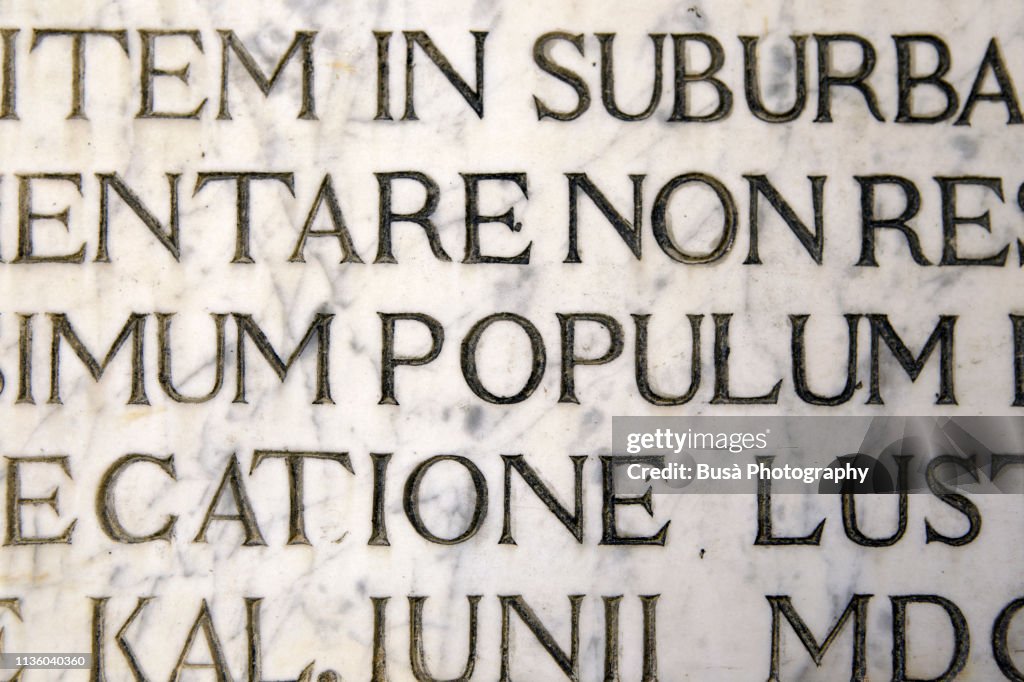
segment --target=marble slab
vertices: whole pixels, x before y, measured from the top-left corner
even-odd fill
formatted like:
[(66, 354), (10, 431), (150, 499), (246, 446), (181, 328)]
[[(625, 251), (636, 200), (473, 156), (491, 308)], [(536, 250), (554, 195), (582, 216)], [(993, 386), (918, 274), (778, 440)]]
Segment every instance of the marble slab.
[(488, 1), (343, 3), (294, 0), (244, 3), (11, 0), (0, 4), (0, 373), (0, 448), (5, 506), (0, 564), (0, 633), (4, 653), (88, 654), (85, 668), (0, 670), (0, 680), (653, 680), (1024, 679), (1022, 499), (1019, 494), (908, 494), (901, 532), (898, 495), (856, 495), (856, 516), (838, 495), (775, 495), (768, 541), (756, 494), (617, 494), (609, 472), (613, 417), (1015, 417), (1024, 403), (1022, 116), (1024, 14), (1019, 2), (605, 2)]

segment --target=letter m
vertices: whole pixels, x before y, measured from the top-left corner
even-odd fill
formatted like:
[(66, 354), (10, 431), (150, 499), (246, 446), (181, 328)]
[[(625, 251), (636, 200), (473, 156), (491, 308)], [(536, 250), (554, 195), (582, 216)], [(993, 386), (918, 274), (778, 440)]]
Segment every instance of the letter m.
[(907, 347), (892, 326), (886, 315), (867, 314), (871, 329), (871, 376), (869, 397), (866, 404), (884, 404), (880, 393), (879, 358), (882, 341), (912, 381), (916, 381), (927, 361), (937, 346), (939, 349), (939, 387), (936, 404), (943, 405), (957, 404), (954, 389), (954, 330), (957, 317), (944, 315), (939, 317), (939, 321), (916, 358)]
[(230, 55), (232, 51), (264, 96), (269, 96), (271, 91), (282, 77), (285, 67), (297, 54), (302, 53), (302, 60), (301, 108), (297, 118), (308, 120), (317, 120), (315, 108), (313, 46), (316, 32), (296, 31), (294, 39), (286, 52), (280, 59), (269, 76), (265, 73), (249, 51), (232, 30), (219, 30), (222, 46), (220, 104), (217, 119), (222, 120), (232, 120), (229, 109), (228, 92)]
[(131, 394), (128, 404), (137, 405), (149, 405), (144, 383), (144, 332), (146, 315), (135, 313), (131, 314), (101, 363), (93, 355), (85, 346), (71, 325), (65, 313), (49, 314), (52, 326), (51, 345), (51, 359), (50, 394), (48, 402), (52, 404), (62, 404), (60, 393), (60, 352), (63, 339), (71, 348), (95, 381), (99, 381), (114, 357), (131, 336), (132, 339), (131, 382)]
[(769, 682), (779, 682), (781, 651), (781, 616), (785, 617), (816, 665), (820, 667), (824, 656), (831, 645), (838, 636), (846, 622), (852, 615), (854, 622), (854, 636), (851, 677), (852, 681), (864, 680), (866, 673), (866, 649), (867, 605), (872, 595), (854, 595), (846, 608), (820, 644), (816, 640), (808, 627), (793, 607), (790, 596), (765, 596), (771, 605), (772, 615), (771, 655)]
[(318, 313), (303, 337), (286, 361), (276, 352), (260, 327), (256, 324), (251, 315), (235, 313), (233, 316), (238, 330), (237, 345), (237, 388), (234, 403), (246, 403), (245, 389), (246, 366), (245, 341), (248, 336), (278, 377), (283, 383), (288, 372), (306, 347), (316, 338), (317, 348), (317, 380), (316, 397), (312, 404), (334, 404), (330, 392), (329, 367), (330, 327), (335, 315)]

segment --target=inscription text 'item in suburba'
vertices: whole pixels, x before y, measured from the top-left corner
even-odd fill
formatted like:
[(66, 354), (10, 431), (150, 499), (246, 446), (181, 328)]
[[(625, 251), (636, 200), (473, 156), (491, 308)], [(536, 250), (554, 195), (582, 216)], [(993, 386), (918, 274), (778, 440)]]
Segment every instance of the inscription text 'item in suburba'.
[[(764, 123), (783, 124), (807, 117), (818, 123), (833, 123), (833, 92), (853, 92), (872, 119), (879, 122), (970, 125), (979, 105), (999, 107), (1009, 125), (1024, 123), (1011, 69), (1005, 61), (997, 36), (958, 47), (955, 53), (941, 36), (923, 33), (890, 36), (893, 45), (877, 45), (869, 38), (850, 32), (789, 36), (788, 41), (773, 41), (773, 47), (791, 51), (792, 102), (788, 108), (775, 108), (762, 96), (759, 36), (717, 37), (707, 33), (649, 34), (653, 63), (651, 98), (645, 110), (634, 113), (623, 111), (616, 99), (614, 60), (630, 57), (614, 46), (616, 33), (581, 34), (555, 30), (537, 36), (532, 45), (532, 64), (552, 80), (552, 85), (572, 90), (576, 106), (558, 109), (536, 92), (531, 95), (537, 120), (573, 121), (590, 110), (597, 91), (605, 113), (624, 123), (655, 118), (669, 122), (704, 123), (719, 121), (737, 110)], [(71, 72), (67, 93), (69, 119), (88, 119), (88, 92), (138, 103), (136, 119), (232, 119), (231, 91), (242, 89), (235, 74), (243, 72), (265, 97), (279, 87), (288, 68), (300, 73), (298, 120), (317, 121), (320, 111), (332, 110), (317, 101), (316, 75), (325, 68), (317, 43), (320, 30), (299, 30), (268, 73), (234, 29), (207, 31), (186, 27), (155, 30), (119, 28), (0, 27), (3, 76), (0, 119), (17, 120), (19, 103), (52, 92), (52, 84), (20, 80), (20, 64), (26, 60), (70, 60)], [(487, 31), (469, 31), (463, 45), (445, 45), (443, 52), (427, 31), (411, 30), (396, 37), (392, 31), (374, 31), (363, 36), (330, 35), (376, 54), (376, 90), (366, 95), (375, 99), (377, 121), (417, 120), (414, 67), (426, 57), (440, 71), (474, 114), (484, 118)], [(156, 91), (169, 79), (188, 86), (196, 63), (206, 59), (219, 61), (219, 81), (170, 103), (165, 93), (158, 109)], [(86, 44), (102, 44), (105, 58), (119, 53), (136, 71), (131, 81), (112, 84), (109, 74), (88, 69)], [(393, 103), (391, 67), (393, 42), (405, 53), (404, 99)], [(726, 82), (727, 61), (724, 41), (742, 45), (742, 75)], [(176, 45), (189, 44), (193, 53), (171, 68), (159, 54)], [(711, 110), (695, 112), (691, 102), (698, 87), (710, 90), (716, 101)], [(871, 76), (884, 68), (897, 84), (895, 93), (876, 90)], [(457, 50), (472, 54), (472, 75), (458, 72), (449, 56)], [(914, 96), (924, 90), (943, 102), (938, 111), (918, 109)], [(950, 70), (965, 71), (964, 63), (970, 64), (970, 86), (960, 91), (949, 81)], [(809, 61), (816, 66), (816, 102), (809, 107)], [(855, 53), (855, 63), (837, 65), (839, 51)], [(671, 81), (669, 102), (661, 104), (664, 82)], [(568, 51), (556, 60), (551, 51), (560, 44)]]

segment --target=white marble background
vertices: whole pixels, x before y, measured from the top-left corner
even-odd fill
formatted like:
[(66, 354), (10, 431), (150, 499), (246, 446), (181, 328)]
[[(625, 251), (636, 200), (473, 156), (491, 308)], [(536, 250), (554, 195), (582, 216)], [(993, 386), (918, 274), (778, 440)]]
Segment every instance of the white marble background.
[[(27, 527), (44, 532), (78, 518), (73, 546), (0, 547), (0, 596), (21, 598), (23, 622), (0, 614), (8, 651), (87, 651), (91, 597), (110, 596), (109, 679), (131, 679), (112, 637), (142, 595), (157, 598), (129, 635), (151, 680), (168, 677), (203, 598), (210, 601), (234, 679), (245, 679), (244, 596), (264, 596), (264, 678), (293, 680), (310, 660), (348, 680), (370, 679), (371, 596), (392, 595), (387, 633), (391, 679), (409, 679), (407, 595), (427, 595), (427, 647), (437, 677), (457, 676), (465, 657), (466, 594), (481, 594), (478, 679), (498, 678), (501, 594), (523, 594), (564, 647), (568, 644), (568, 594), (585, 594), (581, 631), (583, 680), (601, 679), (604, 640), (600, 595), (623, 594), (623, 678), (639, 679), (639, 595), (658, 593), (659, 664), (663, 680), (753, 680), (768, 676), (771, 594), (788, 594), (819, 638), (854, 593), (875, 594), (868, 611), (869, 678), (891, 676), (890, 595), (935, 593), (957, 602), (971, 626), (972, 648), (964, 680), (999, 679), (989, 643), (992, 621), (1005, 604), (1024, 593), (1020, 499), (978, 498), (985, 524), (978, 540), (962, 549), (924, 543), (924, 518), (955, 535), (963, 518), (931, 495), (912, 497), (907, 536), (891, 549), (860, 549), (844, 537), (837, 499), (791, 498), (777, 504), (777, 530), (801, 535), (827, 517), (822, 547), (754, 547), (756, 500), (746, 496), (658, 496), (653, 521), (634, 508), (621, 512), (638, 532), (672, 521), (666, 548), (601, 548), (598, 454), (608, 452), (612, 415), (712, 414), (710, 364), (696, 400), (681, 408), (655, 408), (642, 401), (633, 383), (629, 313), (652, 313), (653, 370), (665, 389), (685, 386), (690, 355), (687, 313), (734, 312), (733, 376), (737, 392), (758, 393), (785, 379), (779, 405), (715, 409), (722, 414), (822, 414), (796, 399), (789, 376), (789, 313), (814, 315), (812, 368), (822, 391), (843, 381), (846, 312), (884, 312), (903, 328), (927, 334), (939, 313), (957, 314), (957, 408), (936, 408), (933, 366), (913, 385), (890, 362), (885, 407), (865, 407), (866, 388), (836, 414), (1011, 414), (1012, 376), (1009, 312), (1024, 312), (1014, 249), (1007, 268), (921, 268), (911, 263), (899, 239), (880, 240), (880, 268), (855, 268), (859, 245), (857, 174), (891, 173), (913, 178), (924, 194), (919, 223), (924, 251), (936, 261), (942, 248), (935, 174), (1002, 176), (1008, 204), (993, 208), (993, 237), (965, 230), (964, 245), (980, 249), (1011, 242), (1023, 232), (1014, 194), (1021, 181), (1021, 133), (996, 105), (980, 104), (973, 127), (903, 126), (871, 120), (856, 94), (835, 94), (833, 125), (812, 123), (816, 87), (800, 120), (777, 127), (753, 119), (743, 103), (741, 35), (762, 35), (767, 45), (787, 49), (790, 33), (857, 32), (879, 49), (874, 83), (888, 120), (895, 115), (894, 33), (936, 33), (953, 47), (951, 81), (965, 97), (990, 37), (999, 37), (1010, 71), (1024, 84), (1020, 4), (787, 2), (645, 3), (583, 2), (324, 3), (320, 2), (0, 2), (0, 26), (20, 28), (18, 122), (0, 120), (0, 367), (9, 383), (0, 397), (0, 454), (69, 454), (74, 482), (40, 474), (25, 481), (41, 494), (60, 482), (62, 518), (26, 510)], [(131, 312), (176, 312), (176, 368), (194, 393), (211, 385), (212, 312), (250, 312), (279, 347), (293, 347), (316, 311), (334, 312), (331, 372), (335, 405), (311, 406), (313, 358), (302, 359), (282, 387), (253, 352), (249, 405), (232, 404), (234, 360), (231, 325), (226, 385), (217, 398), (198, 407), (175, 404), (156, 385), (155, 320), (146, 329), (150, 407), (128, 407), (125, 358), (97, 385), (65, 349), (64, 406), (47, 405), (49, 324), (36, 317), (34, 405), (15, 405), (19, 313), (66, 312), (92, 348), (105, 347)], [(582, 265), (568, 266), (565, 172), (587, 171), (620, 207), (630, 200), (627, 174), (647, 174), (645, 211), (662, 185), (677, 174), (701, 170), (722, 179), (740, 203), (740, 234), (731, 254), (714, 267), (679, 266), (658, 251), (645, 216), (644, 259), (637, 262), (595, 211), (583, 209)], [(652, 120), (626, 124), (605, 115), (598, 98), (597, 32), (616, 32), (622, 105), (639, 110), (650, 94), (650, 32), (708, 32), (722, 41), (736, 106), (731, 118), (711, 125), (667, 123), (672, 79)], [(425, 59), (419, 68), (418, 122), (375, 122), (375, 31), (427, 30), (463, 75), (472, 73), (470, 30), (487, 30), (486, 117), (480, 121)], [(242, 548), (236, 524), (215, 524), (207, 544), (191, 543), (228, 458), (237, 452), (245, 471), (259, 448), (340, 450), (352, 454), (355, 477), (332, 465), (309, 464), (307, 525), (312, 547), (287, 546), (287, 501), (283, 464), (269, 463), (245, 480), (268, 547)], [(525, 314), (543, 333), (550, 363), (542, 386), (526, 404), (484, 405), (459, 377), (458, 343), (474, 321), (499, 310)], [(439, 452), (470, 456), (488, 476), (492, 503), (481, 533), (458, 548), (432, 545), (415, 535), (401, 512), (400, 485), (416, 463)], [(268, 101), (236, 67), (231, 84), (233, 122), (215, 120), (220, 67), (218, 28), (233, 28), (265, 66), (288, 46), (295, 30), (316, 30), (316, 122), (297, 120), (296, 68)], [(531, 198), (515, 205), (521, 233), (485, 226), (487, 248), (513, 254), (533, 242), (530, 266), (463, 266), (463, 191), (458, 172), (527, 171)], [(775, 216), (765, 222), (761, 267), (742, 266), (749, 241), (744, 174), (765, 173), (808, 214), (807, 175), (827, 175), (825, 268), (814, 265)], [(396, 225), (397, 266), (376, 265), (377, 171), (425, 171), (441, 184), (440, 237), (456, 262), (438, 263), (415, 226)], [(124, 514), (150, 524), (170, 512), (180, 516), (174, 542), (119, 547), (100, 532), (94, 513), (95, 485), (106, 466), (127, 452), (175, 454), (179, 481), (141, 475), (125, 485)], [(17, 236), (17, 172), (80, 172), (85, 196), (54, 194), (56, 207), (71, 205), (71, 228), (38, 226), (40, 251), (86, 249), (86, 265), (11, 265)], [(523, 453), (567, 501), (571, 493), (569, 455), (588, 454), (585, 541), (580, 546), (524, 488), (516, 492), (517, 546), (501, 546), (501, 454)], [(119, 203), (112, 211), (111, 264), (95, 264), (99, 172), (118, 172), (163, 214), (164, 172), (182, 172), (182, 262), (174, 261)], [(191, 60), (191, 86), (162, 82), (160, 96), (185, 110), (210, 97), (200, 121), (138, 121), (139, 28), (197, 28), (206, 50), (167, 51), (168, 66)], [(578, 370), (579, 405), (558, 404), (558, 312), (605, 312), (627, 325), (626, 352), (612, 365)], [(436, 363), (398, 371), (400, 407), (379, 406), (379, 312), (426, 312), (445, 324), (449, 340)], [(534, 38), (553, 29), (585, 34), (586, 58), (558, 50), (588, 80), (596, 100), (574, 123), (537, 122), (532, 95), (570, 106), (569, 89), (539, 71), (530, 59)], [(191, 197), (197, 171), (294, 170), (297, 198), (273, 185), (257, 187), (253, 202), (252, 265), (230, 265), (234, 237), (229, 188), (213, 186)], [(88, 120), (70, 121), (67, 42), (53, 38), (28, 54), (29, 31), (44, 27), (129, 28), (129, 58), (110, 40), (88, 45)], [(362, 265), (338, 265), (338, 247), (328, 239), (310, 242), (305, 265), (286, 262), (324, 172), (331, 172)], [(948, 627), (915, 611), (909, 672), (925, 679), (940, 673), (951, 650)], [(787, 629), (782, 679), (844, 679), (849, 673), (850, 633), (843, 634), (818, 670)], [(394, 452), (388, 501), (391, 548), (369, 547), (370, 452)], [(554, 664), (517, 621), (511, 673), (516, 680), (562, 680)], [(484, 362), (494, 388), (515, 386), (525, 375), (520, 338), (508, 337), (517, 354), (492, 349)], [(431, 503), (439, 530), (469, 509), (456, 481), (437, 477)], [(883, 535), (892, 521), (893, 499), (862, 504), (866, 525)], [(397, 34), (392, 45), (393, 112), (400, 113), (403, 43)], [(26, 673), (25, 680), (88, 678), (77, 671)], [(583, 334), (580, 347), (599, 353), (603, 340)], [(861, 374), (867, 377), (867, 325), (862, 328)], [(1019, 623), (1010, 631), (1012, 652), (1024, 643)], [(710, 363), (712, 327), (706, 319), (704, 357)]]

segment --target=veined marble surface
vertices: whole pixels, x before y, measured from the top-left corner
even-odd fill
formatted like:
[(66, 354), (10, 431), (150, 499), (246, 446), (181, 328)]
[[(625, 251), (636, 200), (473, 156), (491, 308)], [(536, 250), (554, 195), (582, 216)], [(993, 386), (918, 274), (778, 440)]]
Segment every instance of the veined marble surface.
[[(438, 680), (459, 677), (468, 655), (469, 595), (480, 595), (474, 679), (497, 679), (501, 671), (502, 597), (520, 595), (569, 656), (571, 595), (579, 595), (579, 679), (605, 679), (605, 597), (621, 595), (621, 679), (642, 677), (642, 595), (657, 595), (657, 659), (659, 680), (756, 680), (771, 674), (772, 611), (766, 596), (787, 595), (819, 644), (854, 595), (870, 595), (865, 620), (868, 679), (893, 676), (892, 595), (938, 595), (958, 605), (970, 630), (970, 652), (960, 680), (1002, 679), (991, 642), (996, 615), (1024, 593), (1021, 497), (975, 497), (984, 524), (976, 540), (960, 548), (925, 540), (926, 520), (948, 536), (965, 532), (965, 517), (933, 495), (911, 495), (905, 537), (889, 548), (860, 547), (845, 535), (838, 498), (788, 495), (773, 504), (776, 534), (804, 536), (826, 518), (820, 546), (755, 546), (757, 506), (754, 495), (656, 495), (651, 516), (637, 505), (618, 509), (623, 532), (649, 536), (670, 521), (665, 546), (603, 546), (601, 469), (615, 415), (1014, 415), (1014, 351), (1010, 313), (1024, 313), (1018, 282), (1022, 132), (1005, 102), (978, 100), (967, 125), (956, 125), (993, 37), (1011, 80), (1024, 84), (1023, 14), (1019, 3), (667, 2), (303, 2), (10, 2), (0, 3), (17, 91), (0, 123), (0, 372), (0, 453), (10, 458), (62, 457), (21, 463), (20, 498), (44, 498), (59, 487), (59, 506), (18, 502), (9, 458), (3, 475), (8, 509), (0, 573), (0, 624), (5, 652), (103, 652), (106, 680), (161, 679), (251, 679), (249, 615), (259, 602), (261, 679), (368, 680), (374, 669), (374, 604), (386, 609), (383, 646), (390, 680), (410, 680), (410, 596), (424, 596), (423, 633), (429, 670)], [(941, 315), (956, 316), (955, 405), (939, 405), (938, 349), (913, 383), (883, 349), (880, 405), (868, 404), (871, 340), (866, 317), (859, 322), (858, 391), (839, 407), (810, 406), (793, 391), (790, 315), (808, 314), (808, 374), (817, 393), (840, 392), (848, 363), (846, 314), (885, 314), (916, 355)], [(526, 317), (540, 332), (548, 363), (534, 394), (519, 404), (492, 405), (473, 393), (462, 376), (460, 346), (476, 322), (499, 311)], [(680, 263), (668, 256), (651, 230), (658, 193), (674, 178), (691, 172), (713, 176), (736, 202), (736, 241), (714, 264)], [(416, 533), (403, 508), (403, 488), (416, 466), (440, 453), (469, 458), (485, 477), (489, 503), (477, 533), (456, 546), (431, 543)], [(898, 124), (896, 35), (939, 36), (951, 50), (947, 80), (959, 95), (955, 115), (935, 125)], [(672, 121), (677, 35), (712, 35), (724, 50), (719, 77), (732, 93), (732, 113), (710, 123)], [(862, 175), (906, 177), (920, 190), (920, 210), (912, 221), (928, 266), (915, 263), (900, 232), (878, 230), (876, 267), (861, 266)], [(394, 224), (394, 264), (378, 263), (379, 173), (423, 172), (437, 184), (436, 230), (448, 262), (433, 255), (421, 226)], [(884, 123), (874, 119), (857, 89), (834, 88), (830, 123), (817, 122), (819, 34), (857, 34), (877, 52), (871, 83)], [(576, 368), (576, 404), (561, 400), (560, 312), (609, 315), (623, 326), (623, 354), (608, 364)], [(252, 343), (246, 340), (246, 403), (236, 403), (239, 317), (249, 314), (285, 361), (319, 313), (330, 315), (330, 402), (316, 405), (317, 363), (312, 344), (280, 383)], [(381, 404), (382, 314), (428, 314), (444, 327), (445, 340), (436, 361), (395, 369), (396, 405)], [(51, 398), (51, 341), (63, 313), (99, 364), (131, 313), (142, 314), (146, 405), (130, 403), (130, 339), (96, 382), (64, 339), (56, 404)], [(749, 176), (764, 175), (811, 227), (811, 176), (825, 176), (823, 263), (817, 264), (762, 196), (758, 265), (746, 264), (751, 243)], [(503, 456), (521, 454), (571, 510), (574, 455), (584, 455), (582, 543), (516, 477), (512, 498), (515, 544), (502, 544)], [(471, 522), (475, 493), (459, 463), (445, 462), (424, 478), (420, 494), (424, 524), (440, 537), (458, 536)], [(317, 32), (311, 43), (315, 116), (301, 117), (301, 45), (265, 98), (235, 52), (228, 52), (228, 119), (220, 117), (223, 42), (218, 30), (234, 32), (267, 77), (300, 31)], [(640, 259), (581, 192), (577, 263), (569, 263), (569, 173), (586, 173), (627, 221), (633, 221), (631, 176), (644, 175)], [(959, 225), (958, 253), (978, 258), (1010, 248), (1003, 267), (944, 266), (940, 176), (1001, 178), (1000, 189), (959, 188), (959, 216), (991, 215), (991, 230)], [(500, 324), (483, 336), (477, 355), (481, 379), (494, 394), (514, 395), (530, 375), (529, 344), (521, 331)], [(416, 46), (415, 120), (404, 120), (406, 34), (423, 30), (474, 92), (474, 31), (485, 32), (482, 118)], [(786, 110), (793, 101), (793, 35), (806, 36), (806, 108), (792, 123), (766, 123), (752, 114), (743, 92), (743, 35), (760, 37), (761, 91), (772, 110)], [(706, 184), (678, 189), (666, 221), (683, 251), (709, 252), (721, 235), (722, 209)], [(951, 627), (938, 606), (909, 606), (907, 677), (930, 680), (945, 669), (954, 649)], [(167, 230), (169, 174), (178, 174), (180, 252), (177, 260), (109, 187), (107, 262), (100, 262), (101, 174), (116, 173)], [(683, 394), (690, 381), (691, 315), (701, 315), (702, 382), (691, 402), (671, 408), (649, 404), (635, 385), (633, 315), (649, 315), (651, 381), (664, 394)], [(782, 626), (780, 680), (847, 679), (855, 637), (849, 621), (817, 667), (787, 623)], [(530, 247), (528, 264), (466, 264), (466, 174), (523, 173), (525, 183), (482, 181), (479, 213), (493, 216), (514, 209), (517, 232), (493, 221), (480, 226), (482, 254), (511, 257)], [(124, 470), (113, 502), (127, 533), (146, 536), (177, 516), (166, 540), (116, 543), (97, 515), (97, 490), (112, 464), (130, 452), (173, 459), (174, 479), (152, 461)], [(271, 458), (254, 468), (255, 451), (348, 452), (351, 471), (331, 460), (305, 461), (305, 544), (291, 544), (286, 463)], [(358, 262), (346, 262), (336, 237), (308, 237), (302, 263), (291, 256), (327, 173)], [(567, 677), (513, 610), (508, 675), (515, 680), (558, 680)], [(223, 387), (205, 404), (179, 404), (160, 387), (158, 313), (170, 314), (173, 382), (180, 392), (201, 397), (215, 385), (216, 314), (226, 314)], [(783, 382), (774, 404), (714, 405), (713, 314), (730, 314), (730, 390), (754, 397)], [(563, 113), (577, 106), (575, 91), (534, 62), (534, 41), (557, 30), (582, 39), (553, 41), (547, 55), (586, 82), (591, 106), (574, 121), (538, 120), (537, 100)], [(188, 69), (188, 80), (155, 77), (153, 110), (200, 113), (187, 120), (141, 119), (142, 30), (196, 31), (156, 41), (154, 69)], [(619, 121), (602, 104), (600, 34), (613, 34), (616, 105), (635, 115), (651, 102), (654, 44), (661, 40), (661, 99), (647, 120)], [(238, 519), (203, 522), (234, 457), (259, 535), (246, 538)], [(290, 173), (251, 183), (249, 263), (237, 262), (236, 185), (208, 173)], [(116, 35), (90, 35), (83, 45), (82, 117), (74, 118), (72, 35), (36, 36), (48, 29), (123, 30), (127, 56)], [(391, 453), (383, 506), (390, 546), (371, 545), (375, 453)], [(876, 537), (892, 534), (896, 499), (863, 498), (860, 521)], [(376, 33), (389, 32), (390, 121), (379, 119)], [(422, 357), (431, 341), (421, 322), (396, 326), (396, 354)], [(593, 359), (608, 349), (608, 334), (595, 322), (578, 323), (575, 353)], [(394, 182), (393, 211), (412, 214), (423, 206), (425, 190), (409, 179)], [(712, 113), (717, 92), (708, 82), (689, 85), (690, 113)], [(82, 263), (17, 263), (29, 229), (36, 257), (84, 253)], [(851, 74), (861, 53), (850, 41), (833, 45), (835, 73)], [(900, 215), (904, 200), (892, 185), (878, 191), (878, 216)], [(74, 521), (70, 544), (12, 542), (12, 518), (26, 537), (60, 536)], [(28, 671), (23, 680), (86, 680), (90, 670)], [(943, 100), (927, 86), (915, 91), (916, 112), (938, 112)], [(1009, 626), (1007, 649), (1024, 669), (1024, 625)], [(691, 72), (708, 66), (708, 50), (692, 38), (685, 51)], [(935, 52), (918, 45), (914, 73), (934, 71)], [(214, 513), (240, 514), (227, 492)], [(68, 210), (67, 224), (29, 218)], [(312, 227), (328, 230), (329, 198)], [(990, 69), (980, 93), (1000, 91)]]

